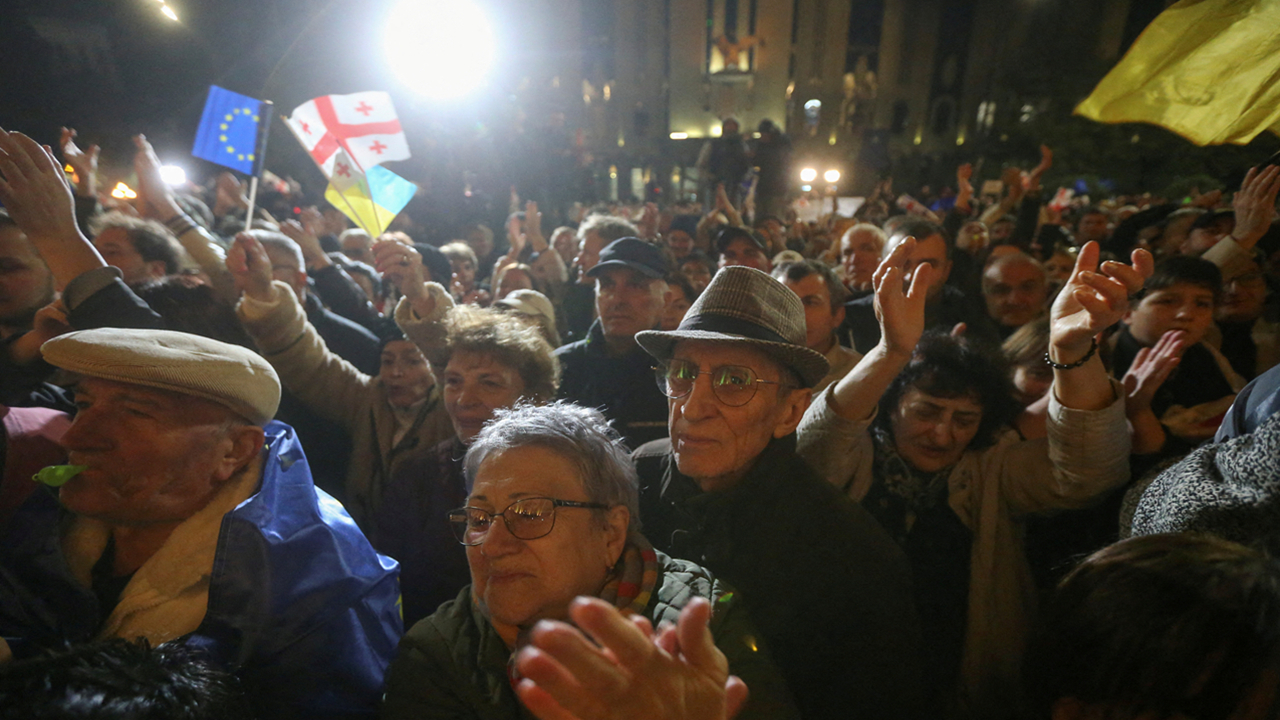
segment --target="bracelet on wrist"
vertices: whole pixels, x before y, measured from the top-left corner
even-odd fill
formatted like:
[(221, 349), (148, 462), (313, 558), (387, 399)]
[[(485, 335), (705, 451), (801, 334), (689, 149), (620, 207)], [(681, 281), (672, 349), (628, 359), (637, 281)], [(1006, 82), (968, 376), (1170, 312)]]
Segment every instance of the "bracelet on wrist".
[(1096, 337), (1092, 339), (1090, 350), (1080, 359), (1074, 363), (1066, 364), (1056, 363), (1051, 359), (1050, 351), (1046, 350), (1044, 357), (1045, 363), (1055, 370), (1068, 370), (1080, 367), (1092, 358), (1096, 353), (1098, 349), (1098, 343)]

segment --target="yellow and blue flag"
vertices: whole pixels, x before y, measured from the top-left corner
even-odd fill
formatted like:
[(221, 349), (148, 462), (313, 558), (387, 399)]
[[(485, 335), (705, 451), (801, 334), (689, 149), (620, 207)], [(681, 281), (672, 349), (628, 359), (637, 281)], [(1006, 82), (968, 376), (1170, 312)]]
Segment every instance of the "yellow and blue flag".
[(375, 238), (385, 232), (388, 225), (413, 197), (417, 191), (416, 185), (382, 166), (374, 166), (364, 174), (352, 166), (352, 182), (340, 181), (341, 170), (336, 170), (334, 180), (327, 189), (325, 195), (326, 200)]
[(263, 102), (216, 86), (211, 86), (200, 124), (198, 128), (192, 153), (196, 157), (251, 175), (255, 174), (260, 121), (262, 113)]
[(1229, 143), (1246, 144), (1266, 129), (1280, 134), (1280, 32), (1280, 0), (1181, 0), (1165, 10), (1152, 21), (1113, 70), (1100, 82), (1091, 95), (1074, 110), (1076, 114), (1105, 123), (1146, 122), (1167, 128), (1200, 145)]

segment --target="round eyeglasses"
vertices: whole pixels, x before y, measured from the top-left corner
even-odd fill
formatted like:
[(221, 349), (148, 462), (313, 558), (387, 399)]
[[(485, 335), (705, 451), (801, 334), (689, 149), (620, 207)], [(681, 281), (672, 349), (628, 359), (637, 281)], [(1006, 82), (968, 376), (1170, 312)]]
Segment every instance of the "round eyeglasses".
[(557, 508), (609, 509), (609, 505), (598, 503), (562, 500), (546, 497), (531, 497), (518, 500), (499, 513), (494, 513), (478, 508), (468, 506), (451, 511), (447, 516), (456, 539), (465, 546), (477, 546), (483, 543), (496, 517), (502, 517), (507, 529), (514, 537), (524, 540), (534, 540), (548, 535), (554, 529)]
[[(726, 365), (709, 369), (708, 373), (713, 391), (718, 400), (728, 406), (737, 407), (747, 404), (755, 395), (760, 384), (782, 385), (778, 382), (760, 379), (750, 367), (734, 365)], [(654, 368), (659, 389), (669, 398), (683, 398), (690, 394), (698, 377), (703, 371), (697, 364), (687, 360), (673, 359), (661, 366)]]

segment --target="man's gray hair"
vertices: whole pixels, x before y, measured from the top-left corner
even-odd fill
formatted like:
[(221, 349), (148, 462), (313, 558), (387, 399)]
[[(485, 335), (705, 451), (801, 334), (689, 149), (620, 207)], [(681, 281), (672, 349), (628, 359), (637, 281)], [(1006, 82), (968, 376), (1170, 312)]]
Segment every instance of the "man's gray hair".
[(578, 236), (580, 243), (586, 237), (587, 233), (593, 231), (603, 240), (605, 245), (624, 237), (639, 237), (639, 230), (635, 225), (625, 219), (610, 215), (592, 215), (581, 224), (578, 231)]
[(297, 269), (304, 272), (307, 267), (300, 246), (292, 239), (280, 232), (260, 229), (251, 229), (247, 233), (254, 237), (266, 249), (274, 248), (292, 257), (297, 263)]
[(630, 527), (634, 532), (639, 526), (638, 478), (627, 449), (618, 434), (599, 411), (563, 401), (546, 405), (519, 404), (509, 409), (498, 409), (468, 449), (464, 464), (468, 493), (473, 488), (478, 470), (487, 457), (520, 447), (541, 447), (556, 453), (575, 464), (589, 501), (611, 506), (624, 505), (630, 510)]

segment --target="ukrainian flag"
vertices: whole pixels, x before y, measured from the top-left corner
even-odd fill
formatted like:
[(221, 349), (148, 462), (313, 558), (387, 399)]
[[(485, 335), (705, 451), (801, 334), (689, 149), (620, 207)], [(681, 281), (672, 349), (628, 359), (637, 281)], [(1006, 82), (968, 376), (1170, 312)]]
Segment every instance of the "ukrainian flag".
[(374, 166), (359, 180), (340, 190), (331, 183), (325, 193), (326, 200), (375, 238), (382, 234), (390, 223), (416, 193), (417, 186), (382, 166)]
[(249, 175), (254, 175), (261, 112), (263, 103), (259, 100), (235, 93), (217, 86), (211, 86), (197, 134), (192, 155)]
[(1101, 81), (1092, 94), (1075, 109), (1076, 114), (1104, 123), (1145, 122), (1165, 127), (1200, 145), (1229, 143), (1246, 144), (1267, 128), (1280, 135), (1280, 15), (1280, 0), (1181, 0), (1161, 13), (1144, 31), (1117, 66)]

